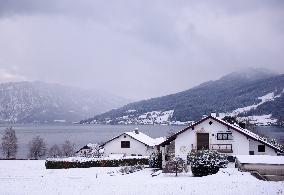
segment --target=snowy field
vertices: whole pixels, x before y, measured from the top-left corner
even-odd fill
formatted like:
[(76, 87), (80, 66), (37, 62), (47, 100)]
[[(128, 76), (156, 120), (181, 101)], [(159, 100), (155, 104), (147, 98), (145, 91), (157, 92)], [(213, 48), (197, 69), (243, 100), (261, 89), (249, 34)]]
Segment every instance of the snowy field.
[(44, 166), (44, 161), (2, 161), (0, 163), (0, 194), (113, 194), (133, 194), (137, 195), (164, 194), (218, 194), (243, 194), (247, 195), (254, 194), (284, 194), (284, 182), (268, 182), (258, 180), (248, 173), (239, 172), (234, 168), (227, 168), (221, 170), (215, 175), (199, 178), (192, 177), (190, 173), (184, 174), (177, 177), (167, 174), (161, 174), (155, 177), (151, 177), (152, 169), (147, 169), (127, 175), (120, 175), (110, 176), (106, 172), (119, 170), (116, 168), (97, 168), (79, 169), (57, 170), (46, 170)]

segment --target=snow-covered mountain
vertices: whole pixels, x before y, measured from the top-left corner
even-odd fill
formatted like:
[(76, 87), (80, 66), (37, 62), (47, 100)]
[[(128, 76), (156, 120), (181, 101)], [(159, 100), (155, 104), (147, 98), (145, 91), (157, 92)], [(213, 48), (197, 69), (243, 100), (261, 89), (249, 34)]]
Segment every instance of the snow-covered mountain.
[[(186, 122), (176, 121), (172, 120), (174, 110), (162, 111), (153, 111), (144, 113), (140, 115), (136, 115), (137, 110), (128, 110), (123, 116), (119, 117), (116, 118), (117, 124), (122, 124), (126, 125), (131, 124), (154, 125), (152, 124), (169, 125), (186, 125), (190, 124), (195, 121), (184, 121)], [(112, 119), (108, 118), (107, 117), (103, 123), (106, 124), (113, 124), (113, 123)], [(89, 123), (93, 124), (100, 123), (102, 122), (94, 120)]]
[(0, 84), (0, 122), (5, 123), (30, 123), (37, 122), (41, 123), (46, 122), (48, 123), (53, 122), (74, 122), (88, 116), (101, 113), (116, 107), (122, 106), (128, 102), (125, 99), (111, 95), (105, 92), (81, 89), (79, 88), (65, 86), (57, 84), (51, 84), (40, 82), (18, 82), (4, 83)]
[(267, 70), (259, 69), (249, 69), (229, 74), (216, 81), (210, 81), (182, 92), (165, 96), (137, 102), (131, 103), (118, 109), (115, 109), (80, 122), (85, 123), (130, 124), (183, 124), (198, 120), (204, 115), (208, 115), (213, 112), (222, 113), (226, 113), (230, 115), (237, 115), (242, 117), (247, 116), (255, 116), (260, 119), (264, 119), (273, 123), (284, 121), (284, 75), (276, 75)]

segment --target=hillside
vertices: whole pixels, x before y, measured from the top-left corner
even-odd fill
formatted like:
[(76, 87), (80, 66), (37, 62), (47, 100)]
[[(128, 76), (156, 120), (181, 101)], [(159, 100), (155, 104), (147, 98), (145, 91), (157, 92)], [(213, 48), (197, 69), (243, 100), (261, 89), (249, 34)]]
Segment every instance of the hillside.
[(13, 82), (9, 83), (4, 83), (0, 84), (0, 123), (32, 123), (69, 122), (79, 121), (83, 118), (92, 115), (101, 113), (111, 109), (112, 108), (124, 105), (127, 101), (122, 98), (113, 96), (103, 92), (87, 90), (73, 87), (69, 87), (56, 84), (51, 84), (40, 82)]
[[(204, 115), (212, 113), (210, 112), (227, 113), (232, 113), (235, 109), (256, 105), (258, 105), (242, 112), (239, 112), (235, 115), (258, 115), (271, 114), (270, 116), (277, 119), (284, 116), (283, 103), (284, 75), (276, 75), (264, 70), (249, 70), (245, 72), (237, 72), (227, 75), (216, 81), (210, 81), (185, 91), (178, 93), (142, 101), (131, 103), (118, 109), (115, 109), (86, 120), (80, 121), (83, 123), (98, 123), (121, 124), (164, 124), (181, 124), (188, 121), (194, 121), (200, 119)], [(273, 96), (272, 100), (262, 102), (261, 97), (266, 95), (269, 94)]]

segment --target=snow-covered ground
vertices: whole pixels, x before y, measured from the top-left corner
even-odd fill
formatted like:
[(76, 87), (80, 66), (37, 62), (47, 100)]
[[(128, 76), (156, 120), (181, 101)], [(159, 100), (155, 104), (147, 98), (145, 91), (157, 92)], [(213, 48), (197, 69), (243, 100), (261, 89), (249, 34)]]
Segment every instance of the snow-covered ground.
[(118, 170), (120, 168), (97, 168), (79, 169), (57, 170), (46, 170), (44, 166), (44, 161), (0, 161), (0, 194), (113, 194), (133, 194), (137, 195), (164, 194), (218, 194), (267, 194), (271, 195), (284, 193), (284, 182), (270, 182), (258, 180), (248, 173), (243, 173), (234, 168), (227, 168), (221, 170), (215, 175), (199, 178), (192, 177), (190, 173), (180, 175), (177, 178), (170, 174), (161, 174), (155, 177), (151, 177), (151, 169), (147, 169), (127, 175), (121, 175), (109, 176), (106, 172)]

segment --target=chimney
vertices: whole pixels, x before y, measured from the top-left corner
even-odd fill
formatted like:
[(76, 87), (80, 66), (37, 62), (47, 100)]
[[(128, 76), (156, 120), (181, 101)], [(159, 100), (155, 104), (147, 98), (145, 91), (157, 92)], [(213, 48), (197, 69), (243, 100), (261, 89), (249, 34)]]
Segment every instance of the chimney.
[(211, 116), (216, 118), (217, 116), (217, 114), (215, 113), (211, 113)]
[(203, 114), (202, 119), (207, 117), (207, 115), (204, 115)]
[(138, 128), (135, 128), (134, 132), (136, 133), (134, 134), (139, 134)]

